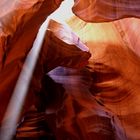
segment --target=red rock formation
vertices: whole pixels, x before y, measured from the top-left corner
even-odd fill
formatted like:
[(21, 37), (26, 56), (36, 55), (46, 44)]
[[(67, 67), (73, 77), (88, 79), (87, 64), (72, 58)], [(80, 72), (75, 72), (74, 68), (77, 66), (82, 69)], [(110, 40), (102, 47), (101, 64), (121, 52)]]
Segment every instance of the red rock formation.
[[(41, 124), (42, 120), (38, 119), (43, 117), (39, 116), (42, 115), (42, 111), (46, 112), (45, 111), (47, 107), (47, 111), (51, 110), (53, 107), (53, 110), (59, 109), (61, 107), (63, 98), (63, 92), (61, 96), (61, 92), (59, 98), (59, 87), (58, 90), (54, 83), (50, 80), (44, 83), (43, 84), (43, 91), (39, 91), (41, 90), (41, 80), (44, 79), (46, 72), (47, 72), (53, 69), (58, 66), (62, 66), (75, 68), (79, 69), (84, 66), (88, 63), (88, 58), (90, 57), (89, 50), (69, 28), (63, 25), (52, 20), (50, 20), (50, 21), (46, 35), (43, 45), (39, 60), (35, 70), (35, 75), (34, 73), (33, 81), (30, 89), (34, 89), (35, 102), (34, 105), (36, 106), (36, 110), (31, 110), (27, 116), (25, 114), (25, 120), (19, 127), (17, 133), (17, 138), (22, 139), (20, 138), (36, 137), (40, 135), (45, 135), (43, 129), (40, 133), (36, 131), (42, 129), (42, 126), (36, 124)], [(29, 99), (27, 99), (27, 102), (29, 102)], [(50, 127), (55, 127), (51, 125)]]
[[(57, 5), (52, 1), (37, 0), (33, 1), (15, 1), (9, 2), (6, 0), (0, 3), (3, 13), (1, 13), (1, 43), (0, 67), (0, 102), (1, 106), (0, 113), (0, 120), (1, 120), (6, 109), (8, 103), (13, 91), (16, 82), (23, 65), (25, 59), (32, 46), (37, 33), (40, 26), (47, 16), (55, 10), (59, 5)], [(40, 57), (41, 57), (38, 64), (35, 76), (33, 79), (33, 85), (35, 84), (34, 88), (31, 87), (28, 95), (30, 100), (26, 100), (28, 104), (25, 105), (24, 110), (29, 109), (29, 107), (34, 101), (33, 97), (35, 92), (39, 92), (40, 88), (40, 80), (42, 80), (37, 79), (42, 77), (44, 73), (57, 66), (57, 65), (74, 66), (78, 67), (84, 65), (83, 60), (87, 61), (90, 56), (89, 52), (82, 52), (82, 48), (80, 49), (82, 45), (85, 49), (84, 45), (79, 40), (71, 41), (69, 47), (65, 42), (60, 40), (57, 36), (60, 36), (61, 33), (56, 33), (56, 35), (49, 31), (48, 30), (45, 38), (42, 50), (43, 52)], [(74, 38), (78, 39), (73, 33), (73, 36), (66, 40), (70, 40)], [(83, 54), (83, 56), (79, 59), (76, 58)], [(76, 45), (80, 47), (79, 48), (74, 45), (77, 43)], [(61, 49), (56, 48), (59, 46)], [(70, 58), (73, 58), (72, 62)], [(45, 58), (47, 54), (47, 59)], [(57, 1), (59, 4), (61, 3)], [(75, 62), (79, 62), (78, 64)]]
[[(37, 136), (41, 134), (44, 135), (44, 131), (37, 133), (38, 128), (42, 129), (42, 122), (46, 121), (55, 136), (59, 140), (64, 140), (68, 139), (75, 140), (136, 140), (140, 139), (140, 121), (139, 117), (140, 113), (140, 100), (139, 96), (140, 88), (140, 78), (139, 38), (136, 26), (139, 27), (139, 19), (128, 19), (111, 22), (106, 23), (103, 21), (110, 21), (130, 16), (139, 17), (139, 0), (119, 1), (112, 1), (76, 0), (73, 9), (75, 14), (86, 21), (95, 22), (104, 22), (104, 23), (87, 23), (82, 21), (76, 17), (72, 18), (68, 23), (72, 28), (74, 32), (79, 35), (81, 40), (87, 45), (91, 53), (91, 58), (89, 59), (89, 63), (86, 67), (79, 69), (69, 69), (62, 67), (54, 69), (58, 65), (77, 68), (77, 67), (85, 65), (85, 63), (90, 56), (89, 53), (81, 51), (80, 49), (86, 48), (79, 40), (76, 35), (62, 25), (55, 22), (51, 21), (44, 41), (42, 50), (32, 81), (30, 93), (24, 108), (27, 112), (27, 106), (29, 109), (29, 104), (34, 104), (37, 109), (25, 116), (25, 120), (17, 130), (17, 138)], [(31, 48), (34, 39), (40, 25), (46, 16), (50, 14), (55, 9), (53, 1), (43, 1), (26, 2), (26, 6), (21, 2), (10, 2), (5, 6), (3, 6), (7, 1), (0, 2), (2, 11), (1, 18), (2, 29), (0, 41), (2, 45), (0, 52), (1, 71), (0, 78), (0, 104), (2, 104), (0, 111), (0, 117), (2, 118), (17, 78), (22, 68), (23, 63), (27, 54)], [(45, 78), (44, 74), (53, 69), (49, 74), (53, 80)], [(46, 9), (46, 7), (54, 7), (51, 9)], [(21, 8), (15, 10), (16, 6)], [(46, 115), (45, 117), (44, 110), (46, 110)], [(17, 24), (8, 24), (10, 23), (19, 23)], [(60, 1), (55, 0), (58, 4)], [(42, 77), (44, 81), (41, 83)], [(38, 110), (40, 112), (33, 112)]]
[[(37, 0), (33, 1), (15, 1), (17, 0), (11, 1), (5, 0), (0, 2), (0, 10), (1, 8), (0, 21), (1, 26), (0, 37), (0, 68), (0, 102), (1, 106), (0, 113), (0, 120), (1, 120), (5, 111), (14, 87), (19, 74), (22, 68), (23, 63), (26, 56), (30, 49), (37, 34), (38, 30), (40, 26), (47, 16), (55, 10), (55, 9), (59, 6), (54, 3), (54, 1)], [(49, 7), (51, 8), (46, 8)]]
[(94, 0), (75, 0), (75, 3), (73, 8), (73, 12), (74, 12), (76, 16), (80, 17), (82, 19), (87, 22), (106, 22), (115, 20), (123, 18), (132, 17), (140, 17), (140, 1), (138, 0), (121, 0), (117, 1), (107, 0), (98, 0), (100, 1)]
[[(82, 21), (75, 17), (75, 18), (69, 23), (75, 32), (76, 32), (89, 48), (92, 55), (89, 61), (88, 69), (91, 73), (92, 80), (90, 84), (89, 90), (92, 95), (97, 101), (103, 105), (105, 109), (112, 112), (118, 118), (123, 129), (125, 133), (125, 139), (135, 140), (140, 139), (139, 130), (140, 125), (139, 122), (140, 106), (139, 101), (140, 81), (139, 79), (140, 75), (139, 70), (140, 72), (140, 61), (138, 49), (135, 44), (139, 44), (139, 39), (134, 43), (132, 40), (138, 38), (136, 28), (131, 28), (132, 24), (138, 25), (139, 21), (135, 19), (130, 19), (130, 21), (134, 21), (134, 23), (129, 21), (129, 19), (122, 21), (98, 24), (90, 23), (86, 23)], [(131, 38), (130, 42), (126, 42)], [(129, 27), (129, 29), (125, 27)]]

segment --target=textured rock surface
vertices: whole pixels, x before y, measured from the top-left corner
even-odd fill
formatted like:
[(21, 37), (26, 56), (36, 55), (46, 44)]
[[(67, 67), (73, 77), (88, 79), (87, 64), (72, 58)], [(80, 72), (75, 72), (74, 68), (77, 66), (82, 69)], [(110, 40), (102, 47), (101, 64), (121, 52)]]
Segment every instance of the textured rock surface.
[[(139, 50), (139, 46), (135, 44), (139, 44), (139, 36), (137, 36), (137, 32), (136, 28), (132, 28), (134, 24), (138, 26), (140, 21), (135, 19), (130, 19), (113, 22), (107, 23), (98, 24), (86, 23), (82, 21), (75, 17), (70, 24), (73, 29), (81, 38), (90, 49), (92, 56), (89, 63), (88, 67), (92, 74), (91, 75), (92, 81), (89, 90), (91, 94), (95, 97), (97, 101), (101, 102), (107, 110), (111, 111), (120, 120), (121, 124), (121, 128), (125, 131), (126, 139), (133, 140), (140, 139), (139, 130), (140, 132), (140, 121), (139, 117), (140, 113), (140, 98), (139, 94), (140, 90), (140, 65)], [(135, 39), (135, 43), (131, 40)], [(129, 31), (128, 29), (129, 26)]]
[[(53, 0), (47, 1), (42, 0), (28, 1), (19, 1), (7, 2), (6, 0), (0, 3), (2, 8), (3, 16), (1, 12), (1, 37), (0, 35), (1, 43), (0, 60), (0, 90), (0, 120), (1, 120), (8, 104), (14, 88), (16, 82), (19, 74), (21, 70), (25, 59), (32, 46), (37, 33), (40, 26), (48, 15), (54, 11), (58, 6)], [(70, 30), (55, 22), (57, 25), (53, 31), (49, 31), (53, 29), (53, 26), (48, 28), (52, 28), (47, 31), (42, 50), (43, 53), (40, 54), (40, 58), (38, 61), (37, 67), (35, 71), (29, 93), (28, 94), (27, 102), (23, 108), (28, 111), (30, 105), (37, 101), (34, 99), (35, 93), (39, 92), (41, 87), (40, 83), (43, 75), (50, 70), (59, 65), (71, 67), (79, 67), (85, 64), (90, 56), (88, 52), (88, 48), (86, 48), (84, 44), (79, 40), (77, 36), (73, 34)], [(72, 35), (69, 39), (68, 34)], [(54, 24), (52, 20), (50, 24)], [(76, 59), (80, 57), (78, 56), (83, 56), (79, 59)], [(64, 30), (62, 34), (61, 30)], [(59, 1), (56, 2), (60, 3)], [(64, 40), (67, 39), (67, 41)]]
[[(90, 56), (88, 50), (75, 34), (62, 25), (52, 21), (46, 34), (43, 45), (42, 52), (36, 68), (32, 82), (30, 93), (24, 108), (27, 112), (29, 105), (34, 104), (36, 108), (32, 108), (24, 117), (17, 129), (17, 139), (41, 139), (76, 140), (140, 140), (140, 98), (139, 94), (140, 90), (140, 70), (139, 33), (137, 30), (140, 24), (139, 19), (125, 19), (113, 22), (103, 23), (86, 23), (75, 17), (73, 17), (68, 23), (73, 30), (88, 47), (92, 55), (88, 63), (84, 68), (78, 69), (69, 69), (64, 67), (60, 67), (55, 69), (49, 73), (50, 78), (42, 75), (59, 65), (64, 66), (77, 68), (86, 64), (87, 60)], [(36, 0), (32, 1), (11, 1), (5, 0), (0, 3), (1, 9), (0, 20), (1, 24), (0, 39), (0, 97), (0, 121), (3, 115), (10, 98), (14, 86), (27, 54), (30, 50), (38, 30), (41, 24), (50, 13), (55, 10), (60, 2), (59, 0), (53, 1)], [(119, 1), (102, 1), (86, 0), (81, 0), (79, 4), (74, 6), (73, 11), (80, 17), (87, 21), (97, 22), (110, 21), (127, 16), (139, 16), (139, 0)], [(123, 4), (124, 12), (120, 12)], [(93, 6), (95, 6), (97, 11), (93, 11)], [(84, 49), (86, 52), (80, 51)], [(83, 8), (88, 8), (83, 11)], [(88, 14), (93, 16), (88, 16)]]
[[(14, 0), (12, 1), (4, 0), (0, 2), (0, 7), (1, 11), (0, 16), (0, 27), (1, 25), (0, 32), (0, 102), (1, 106), (0, 113), (0, 120), (1, 120), (12, 93), (15, 83), (22, 68), (22, 66), (27, 54), (31, 48), (34, 40), (37, 34), (38, 30), (40, 26), (47, 16), (55, 10), (58, 6), (52, 1), (38, 0), (26, 1), (18, 1)], [(45, 7), (50, 7), (50, 10), (49, 8)]]
[(115, 20), (123, 18), (132, 17), (140, 17), (140, 1), (138, 0), (121, 0), (117, 1), (107, 0), (85, 0), (75, 0), (75, 3), (73, 8), (73, 12), (79, 17), (84, 20), (88, 22), (106, 22)]
[[(116, 139), (121, 140), (125, 140), (126, 138), (124, 132), (116, 115), (111, 112), (104, 106), (100, 100), (96, 100), (96, 98), (90, 93), (89, 89), (92, 83), (92, 79), (91, 75), (92, 73), (87, 69), (89, 68), (85, 68), (79, 71), (79, 70), (68, 69), (60, 67), (60, 68), (54, 70), (49, 73), (50, 76), (57, 82), (62, 84), (65, 90), (66, 91), (62, 91), (65, 93), (65, 99), (62, 103), (61, 108), (54, 110), (54, 108), (47, 107), (46, 113), (48, 116), (54, 114), (56, 121), (56, 127), (54, 132), (56, 133), (56, 138), (59, 140), (69, 139), (74, 140), (76, 139), (81, 140), (90, 140), (94, 139), (105, 140), (112, 140)], [(52, 109), (52, 111), (49, 110)], [(50, 122), (49, 118), (48, 119)]]

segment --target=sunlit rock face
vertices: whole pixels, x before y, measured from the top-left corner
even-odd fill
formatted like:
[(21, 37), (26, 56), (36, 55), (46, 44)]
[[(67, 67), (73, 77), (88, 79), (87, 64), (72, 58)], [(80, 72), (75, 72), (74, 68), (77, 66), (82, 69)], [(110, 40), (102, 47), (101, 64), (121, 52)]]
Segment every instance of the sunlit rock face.
[(73, 29), (80, 37), (83, 42), (88, 46), (92, 55), (89, 61), (88, 69), (91, 73), (91, 78), (92, 80), (88, 88), (93, 97), (100, 103), (104, 106), (104, 108), (112, 112), (117, 118), (120, 122), (121, 127), (125, 133), (125, 139), (134, 140), (140, 139), (140, 121), (139, 117), (140, 113), (140, 98), (139, 94), (140, 90), (140, 69), (139, 46), (136, 44), (139, 44), (139, 38), (136, 26), (140, 25), (138, 19), (127, 19), (113, 22), (105, 23), (86, 23), (75, 17), (70, 20), (69, 24)]
[(139, 49), (140, 44), (139, 37), (140, 37), (139, 35), (138, 28), (140, 24), (140, 20), (137, 18), (125, 18), (125, 19), (117, 21), (115, 25), (116, 25), (117, 28), (120, 33), (121, 37), (126, 44), (128, 44), (129, 48), (131, 48), (139, 57), (140, 55), (140, 47)]

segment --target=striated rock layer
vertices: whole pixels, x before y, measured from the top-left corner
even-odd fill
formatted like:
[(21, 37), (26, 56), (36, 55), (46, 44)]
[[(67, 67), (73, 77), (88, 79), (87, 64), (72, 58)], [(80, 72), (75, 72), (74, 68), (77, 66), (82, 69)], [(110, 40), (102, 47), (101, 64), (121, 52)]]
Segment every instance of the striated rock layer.
[(75, 15), (79, 17), (85, 21), (88, 22), (99, 22), (97, 23), (104, 22), (112, 21), (116, 20), (129, 17), (135, 17), (139, 18), (140, 16), (140, 1), (138, 0), (119, 0), (115, 1), (109, 0), (77, 0), (73, 1), (75, 2), (73, 7), (72, 9)]
[(136, 44), (140, 44), (137, 30), (135, 27), (139, 25), (139, 19), (128, 19), (107, 23), (102, 23), (98, 24), (92, 23), (86, 23), (82, 21), (75, 17), (68, 23), (73, 29), (80, 37), (84, 43), (88, 46), (92, 55), (89, 61), (88, 69), (91, 73), (92, 80), (88, 88), (91, 95), (109, 111), (110, 111), (117, 117), (120, 122), (121, 127), (125, 133), (125, 139), (132, 140), (136, 140), (140, 139), (140, 121), (139, 117), (140, 113), (140, 98), (139, 94), (140, 90), (140, 67), (139, 46)]
[[(68, 23), (72, 29), (80, 38), (77, 37), (68, 27), (51, 20), (47, 30), (40, 55), (32, 80), (25, 104), (23, 108), (26, 113), (29, 109), (31, 111), (26, 114), (18, 127), (16, 135), (17, 139), (36, 139), (40, 136), (46, 135), (45, 139), (72, 140), (140, 140), (140, 99), (139, 95), (140, 89), (140, 69), (139, 34), (137, 30), (140, 24), (139, 19), (130, 18), (106, 23), (104, 21), (110, 21), (130, 16), (135, 17), (139, 17), (139, 0), (131, 1), (106, 1), (83, 0), (76, 1), (73, 10), (77, 16), (86, 21), (95, 22), (103, 22), (105, 23), (87, 23), (74, 16)], [(60, 0), (55, 1), (51, 0), (47, 1), (43, 0), (23, 1), (11, 1), (5, 0), (0, 2), (1, 13), (0, 14), (0, 75), (0, 123), (5, 111), (25, 59), (31, 48), (40, 26), (47, 16), (57, 8), (61, 2)], [(79, 40), (81, 39), (88, 47), (88, 48)], [(77, 68), (75, 69), (69, 69), (64, 67)], [(64, 66), (55, 69), (53, 69), (58, 66)], [(45, 74), (52, 70), (48, 75)], [(86, 63), (89, 58), (89, 64)], [(34, 108), (30, 108), (32, 104)], [(91, 58), (90, 56), (89, 49), (91, 53)], [(80, 67), (82, 69), (76, 69)]]

